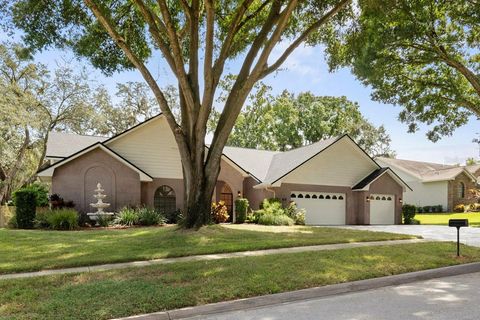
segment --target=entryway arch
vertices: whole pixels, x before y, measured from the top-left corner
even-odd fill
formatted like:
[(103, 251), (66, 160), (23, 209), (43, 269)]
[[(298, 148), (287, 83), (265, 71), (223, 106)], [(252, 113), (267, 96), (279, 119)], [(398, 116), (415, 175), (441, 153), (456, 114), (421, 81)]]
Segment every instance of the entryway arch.
[(229, 214), (229, 221), (232, 221), (233, 217), (233, 194), (232, 190), (228, 184), (224, 183), (221, 190), (220, 195), (220, 201), (224, 202)]

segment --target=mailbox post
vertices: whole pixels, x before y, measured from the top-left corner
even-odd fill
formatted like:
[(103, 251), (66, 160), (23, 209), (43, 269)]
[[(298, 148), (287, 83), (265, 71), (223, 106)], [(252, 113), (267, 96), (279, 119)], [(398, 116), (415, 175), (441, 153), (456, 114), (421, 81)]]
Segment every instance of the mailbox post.
[(460, 254), (460, 240), (459, 236), (460, 228), (463, 227), (468, 227), (468, 219), (450, 219), (449, 222), (449, 227), (456, 227), (457, 231), (457, 258)]

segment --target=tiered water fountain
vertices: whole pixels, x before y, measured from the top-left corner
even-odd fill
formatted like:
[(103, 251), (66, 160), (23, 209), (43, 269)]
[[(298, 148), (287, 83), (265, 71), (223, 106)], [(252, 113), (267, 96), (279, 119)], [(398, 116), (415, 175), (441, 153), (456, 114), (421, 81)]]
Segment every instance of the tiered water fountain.
[(110, 206), (110, 203), (103, 202), (103, 199), (107, 198), (106, 197), (106, 195), (102, 193), (105, 191), (102, 187), (100, 183), (97, 183), (97, 189), (95, 189), (95, 194), (92, 196), (97, 199), (97, 203), (91, 203), (90, 206), (97, 209), (97, 212), (91, 213), (87, 213), (87, 217), (88, 215), (91, 220), (97, 221), (97, 226), (98, 225), (98, 221), (97, 220), (101, 217), (102, 218), (110, 217), (114, 215), (114, 213), (110, 212), (106, 212), (103, 210)]

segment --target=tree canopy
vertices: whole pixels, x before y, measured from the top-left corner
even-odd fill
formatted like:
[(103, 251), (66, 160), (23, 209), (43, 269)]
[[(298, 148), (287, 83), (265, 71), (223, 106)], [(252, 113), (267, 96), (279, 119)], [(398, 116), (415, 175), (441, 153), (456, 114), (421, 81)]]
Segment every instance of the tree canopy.
[[(391, 139), (383, 126), (376, 127), (361, 115), (358, 104), (350, 101), (345, 97), (317, 96), (309, 92), (305, 92), (295, 95), (285, 90), (280, 95), (272, 96), (270, 87), (260, 82), (252, 94), (239, 116), (226, 145), (242, 147), (284, 151), (326, 139), (344, 134), (348, 134), (363, 148), (372, 156), (387, 156), (391, 157), (395, 155), (390, 146)], [(218, 117), (218, 111), (213, 117)], [(214, 130), (213, 125), (209, 130)]]
[[(256, 82), (276, 71), (295, 49), (302, 45), (314, 45), (328, 40), (333, 30), (343, 23), (348, 16), (351, 0), (315, 0), (311, 1), (283, 0), (199, 1), (195, 0), (166, 1), (132, 0), (109, 0), (103, 1), (89, 0), (53, 1), (17, 0), (6, 10), (12, 14), (14, 24), (25, 32), (24, 40), (31, 47), (41, 49), (51, 46), (70, 47), (77, 55), (88, 58), (92, 64), (108, 74), (121, 70), (136, 68), (149, 86), (175, 137), (181, 156), (185, 188), (185, 227), (200, 226), (210, 221), (210, 204), (218, 175), (223, 148), (244, 103)], [(210, 147), (206, 153), (204, 144), (208, 121), (217, 89), (227, 63), (235, 58), (241, 64), (234, 83), (227, 97), (216, 127)], [(162, 59), (177, 79), (180, 105), (180, 122), (175, 116), (165, 94), (146, 63), (149, 58)], [(286, 48), (276, 58), (271, 55), (280, 42), (287, 43)]]
[(433, 126), (427, 135), (430, 140), (436, 141), (443, 135), (449, 135), (456, 128), (466, 123), (470, 114), (480, 118), (480, 1), (420, 0), (416, 1), (400, 0), (360, 0), (358, 14), (349, 27), (341, 30), (328, 49), (331, 53), (330, 64), (333, 69), (343, 66), (351, 66), (354, 73), (363, 83), (372, 87), (375, 100), (399, 105), (403, 107), (398, 119), (408, 124), (410, 132), (417, 131), (419, 121)]

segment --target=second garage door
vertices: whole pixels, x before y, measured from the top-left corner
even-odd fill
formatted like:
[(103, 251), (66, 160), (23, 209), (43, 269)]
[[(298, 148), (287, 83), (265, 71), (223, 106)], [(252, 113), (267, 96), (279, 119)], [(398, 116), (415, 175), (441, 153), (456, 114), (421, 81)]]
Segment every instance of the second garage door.
[(388, 194), (372, 194), (370, 197), (370, 224), (394, 224), (395, 210), (395, 203), (394, 199), (395, 199), (394, 195)]
[(298, 208), (302, 208), (306, 210), (305, 221), (307, 225), (341, 225), (345, 224), (346, 218), (346, 196), (342, 193), (323, 193), (301, 192), (300, 191), (291, 193), (291, 200), (296, 202)]

